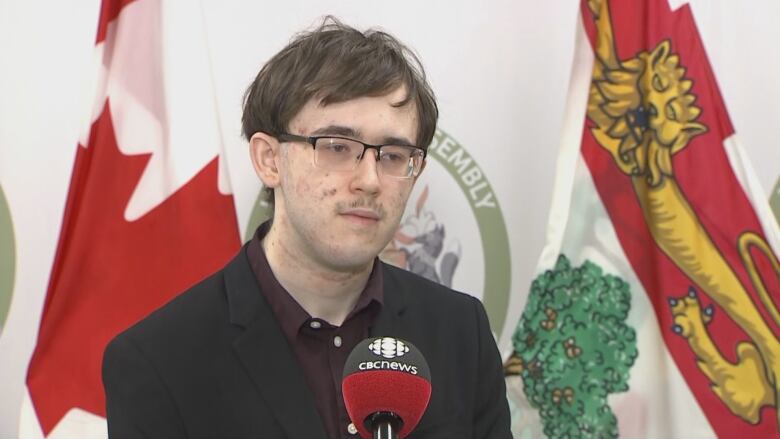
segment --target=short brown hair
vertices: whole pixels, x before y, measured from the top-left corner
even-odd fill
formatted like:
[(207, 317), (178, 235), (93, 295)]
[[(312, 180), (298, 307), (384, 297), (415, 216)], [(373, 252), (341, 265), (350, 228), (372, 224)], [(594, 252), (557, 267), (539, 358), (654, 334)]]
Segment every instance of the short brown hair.
[(438, 110), (434, 95), (428, 83), (421, 63), (414, 53), (390, 34), (373, 28), (363, 32), (344, 24), (328, 15), (316, 29), (298, 34), (289, 44), (264, 65), (244, 95), (242, 126), (243, 134), (248, 141), (258, 131), (274, 136), (287, 132), (291, 120), (311, 98), (318, 97), (323, 105), (342, 102), (361, 97), (385, 95), (404, 85), (408, 95), (397, 106), (414, 103), (418, 114), (417, 145), (426, 149), (433, 139), (438, 117)]

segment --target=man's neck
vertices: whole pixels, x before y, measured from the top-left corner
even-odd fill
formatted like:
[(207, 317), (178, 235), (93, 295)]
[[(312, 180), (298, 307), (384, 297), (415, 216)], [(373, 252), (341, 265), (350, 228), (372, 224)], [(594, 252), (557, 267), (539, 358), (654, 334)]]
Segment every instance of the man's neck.
[(366, 267), (355, 271), (338, 271), (323, 266), (295, 249), (294, 245), (281, 237), (272, 225), (266, 236), (261, 241), (262, 247), (271, 270), (279, 283), (312, 317), (323, 319), (333, 325), (340, 326), (354, 307), (366, 285), (374, 263), (369, 263)]

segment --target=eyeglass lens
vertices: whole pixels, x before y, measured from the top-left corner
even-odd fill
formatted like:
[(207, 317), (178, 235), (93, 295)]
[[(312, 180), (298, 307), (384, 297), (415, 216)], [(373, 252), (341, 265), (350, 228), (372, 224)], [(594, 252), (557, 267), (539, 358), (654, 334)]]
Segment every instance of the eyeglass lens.
[[(315, 147), (315, 164), (323, 168), (334, 170), (354, 170), (360, 160), (364, 149), (363, 144), (354, 140), (338, 138), (318, 138)], [(417, 148), (400, 145), (385, 145), (380, 148), (378, 166), (383, 174), (398, 177), (409, 177), (418, 174), (422, 164), (422, 152)]]

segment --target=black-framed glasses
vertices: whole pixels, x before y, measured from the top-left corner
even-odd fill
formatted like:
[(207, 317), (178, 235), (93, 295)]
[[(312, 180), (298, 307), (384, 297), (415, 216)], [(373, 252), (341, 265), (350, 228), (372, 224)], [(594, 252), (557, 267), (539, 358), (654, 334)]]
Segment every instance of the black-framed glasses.
[(416, 177), (421, 171), (426, 154), (425, 150), (419, 146), (386, 144), (380, 145), (373, 145), (349, 138), (334, 136), (317, 136), (309, 137), (285, 133), (275, 136), (281, 142), (304, 142), (313, 146), (314, 152), (314, 164), (321, 168), (334, 171), (350, 171), (356, 169), (367, 149), (373, 149), (377, 151), (376, 158), (380, 174), (398, 178), (405, 178)]

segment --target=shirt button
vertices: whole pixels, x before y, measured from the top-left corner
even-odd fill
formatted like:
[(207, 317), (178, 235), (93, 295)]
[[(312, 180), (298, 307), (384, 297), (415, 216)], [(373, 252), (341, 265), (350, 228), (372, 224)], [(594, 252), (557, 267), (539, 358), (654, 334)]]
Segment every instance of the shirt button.
[(359, 432), (353, 423), (349, 423), (347, 427), (347, 431), (352, 435), (355, 435)]
[(309, 326), (313, 329), (317, 329), (321, 328), (322, 324), (318, 321), (311, 321)]
[(333, 340), (333, 343), (336, 348), (337, 346), (337, 348), (342, 346), (342, 338), (339, 336), (335, 336)]

